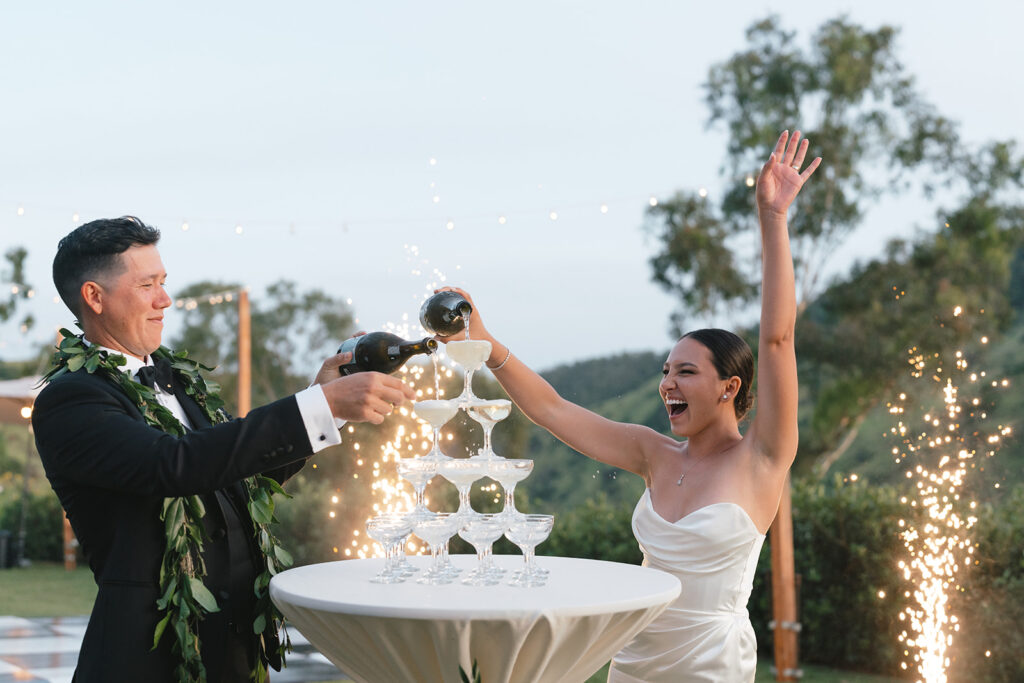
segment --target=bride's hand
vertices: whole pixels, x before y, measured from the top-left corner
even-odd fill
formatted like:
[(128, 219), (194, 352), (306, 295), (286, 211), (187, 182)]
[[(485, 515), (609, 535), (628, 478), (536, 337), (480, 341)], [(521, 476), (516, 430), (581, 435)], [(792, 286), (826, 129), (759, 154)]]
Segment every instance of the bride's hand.
[(760, 214), (776, 214), (784, 217), (789, 207), (807, 180), (814, 172), (821, 162), (821, 157), (816, 157), (801, 174), (800, 168), (803, 164), (808, 148), (808, 140), (800, 140), (801, 132), (796, 130), (790, 140), (788, 131), (783, 131), (768, 161), (763, 167), (757, 180), (756, 195), (758, 210)]
[[(470, 295), (466, 291), (456, 287), (447, 286), (439, 289), (435, 290), (435, 294), (443, 291), (451, 291), (460, 294), (469, 302), (472, 307), (472, 311), (469, 317), (470, 323), (470, 329), (469, 331), (471, 339), (493, 341), (492, 337), (484, 325), (480, 311)], [(435, 339), (440, 342), (444, 343), (465, 338), (465, 332), (461, 331), (453, 335), (447, 336), (435, 335)]]

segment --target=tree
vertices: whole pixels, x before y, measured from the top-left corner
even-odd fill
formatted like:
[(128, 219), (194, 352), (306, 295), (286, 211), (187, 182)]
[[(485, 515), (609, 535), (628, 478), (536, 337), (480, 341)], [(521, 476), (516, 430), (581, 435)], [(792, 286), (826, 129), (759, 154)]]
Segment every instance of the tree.
[[(824, 167), (798, 196), (790, 225), (798, 286), (798, 300), (804, 304), (813, 297), (827, 257), (862, 219), (867, 202), (882, 193), (904, 188), (909, 170), (929, 165), (943, 172), (957, 153), (958, 137), (953, 124), (938, 114), (919, 96), (895, 54), (896, 29), (887, 26), (871, 31), (840, 18), (826, 22), (814, 36), (807, 51), (796, 46), (794, 33), (783, 30), (777, 18), (771, 17), (754, 24), (747, 30), (748, 49), (711, 68), (705, 85), (710, 127), (722, 123), (729, 132), (725, 161), (720, 171), (727, 187), (717, 207), (699, 193), (681, 192), (649, 209), (650, 228), (656, 235), (661, 249), (651, 260), (654, 280), (680, 297), (680, 310), (672, 317), (677, 333), (682, 317), (689, 313), (713, 313), (726, 306), (749, 303), (757, 298), (759, 261), (742, 236), (756, 234), (754, 178), (782, 128), (797, 126), (812, 143), (812, 153), (824, 157)], [(933, 179), (923, 189), (932, 189)]]
[[(871, 31), (841, 18), (826, 22), (814, 35), (809, 50), (801, 50), (775, 17), (753, 24), (747, 32), (749, 48), (712, 67), (706, 85), (709, 125), (723, 124), (730, 132), (722, 172), (727, 188), (718, 206), (696, 193), (682, 192), (650, 209), (648, 229), (656, 232), (661, 248), (651, 261), (653, 279), (680, 296), (680, 310), (672, 316), (677, 333), (683, 316), (751, 303), (759, 295), (759, 260), (744, 235), (755, 235), (754, 175), (781, 129), (798, 124), (825, 163), (797, 199), (790, 223), (800, 305), (796, 336), (802, 383), (801, 444), (797, 467), (817, 461), (822, 474), (852, 441), (864, 416), (906, 373), (906, 349), (923, 337), (932, 347), (963, 342), (982, 308), (994, 330), (1006, 326), (1011, 310), (1008, 297), (1013, 257), (1021, 248), (1021, 207), (1013, 204), (1021, 186), (1024, 167), (1012, 143), (996, 143), (970, 151), (960, 142), (955, 125), (922, 99), (896, 56), (896, 29), (885, 26)], [(829, 257), (862, 221), (869, 202), (884, 193), (905, 192), (916, 184), (927, 197), (940, 185), (963, 192), (962, 203), (939, 211), (938, 228), (913, 240), (893, 240), (882, 257), (854, 267), (850, 274), (821, 287), (821, 273)], [(953, 320), (952, 310), (958, 304), (966, 313)]]
[[(268, 286), (263, 297), (254, 299), (251, 310), (253, 405), (261, 405), (308, 386), (323, 360), (334, 353), (340, 343), (354, 332), (352, 313), (346, 304), (319, 290), (300, 292), (294, 282), (282, 280)], [(242, 287), (236, 283), (202, 281), (189, 286), (178, 293), (178, 300), (195, 300), (195, 305), (184, 305), (185, 327), (171, 342), (172, 348), (188, 350), (191, 357), (205, 363), (220, 363), (212, 377), (221, 384), (223, 397), (232, 405), (237, 395), (237, 344), (238, 310), (232, 301)]]
[[(3, 294), (0, 300), (0, 323), (4, 323), (14, 315), (20, 302), (30, 299), (35, 295), (31, 285), (26, 282), (24, 265), (27, 257), (27, 250), (23, 247), (12, 247), (6, 252), (4, 257), (10, 266), (9, 270), (3, 272), (0, 276), (0, 284), (3, 288)], [(20, 325), (23, 331), (27, 331), (34, 323), (34, 317), (28, 312), (21, 321)]]

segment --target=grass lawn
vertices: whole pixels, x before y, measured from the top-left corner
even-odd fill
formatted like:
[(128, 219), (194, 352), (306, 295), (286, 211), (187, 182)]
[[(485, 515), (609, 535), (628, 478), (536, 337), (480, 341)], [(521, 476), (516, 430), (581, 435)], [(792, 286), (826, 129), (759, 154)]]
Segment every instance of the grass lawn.
[[(800, 683), (904, 683), (900, 679), (864, 674), (846, 672), (817, 666), (801, 664), (800, 667), (804, 673)], [(773, 664), (769, 660), (761, 659), (758, 663), (755, 679), (755, 683), (768, 683), (776, 681), (769, 667)], [(598, 672), (588, 679), (587, 683), (605, 683), (608, 671), (607, 665)]]
[(27, 617), (49, 617), (89, 615), (97, 592), (91, 571), (85, 566), (69, 572), (64, 569), (63, 564), (34, 562), (31, 567), (0, 570), (0, 615)]

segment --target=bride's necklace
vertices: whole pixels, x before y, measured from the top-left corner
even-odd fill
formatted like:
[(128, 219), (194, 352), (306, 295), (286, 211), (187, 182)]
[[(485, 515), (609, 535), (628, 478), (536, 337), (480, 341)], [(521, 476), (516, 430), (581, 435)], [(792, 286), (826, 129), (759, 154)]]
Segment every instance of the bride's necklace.
[(706, 452), (705, 454), (695, 459), (693, 463), (681, 473), (676, 485), (680, 487), (686, 475), (702, 460), (708, 455)]

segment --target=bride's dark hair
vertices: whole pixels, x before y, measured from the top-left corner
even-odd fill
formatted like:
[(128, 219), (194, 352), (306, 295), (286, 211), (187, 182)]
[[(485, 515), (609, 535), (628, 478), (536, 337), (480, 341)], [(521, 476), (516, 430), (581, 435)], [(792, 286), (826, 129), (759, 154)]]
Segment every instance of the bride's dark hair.
[(735, 334), (726, 330), (714, 328), (705, 328), (689, 332), (681, 338), (693, 338), (711, 351), (713, 364), (721, 380), (726, 380), (736, 375), (742, 382), (734, 398), (734, 408), (737, 419), (742, 420), (752, 406), (753, 398), (750, 390), (753, 379), (754, 367), (753, 354), (748, 344), (741, 338)]

